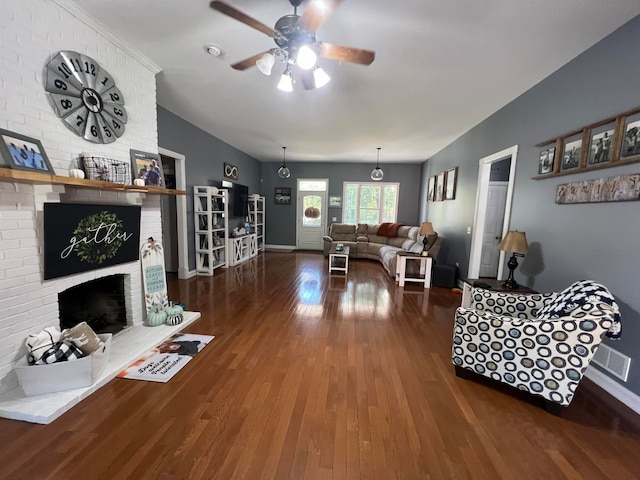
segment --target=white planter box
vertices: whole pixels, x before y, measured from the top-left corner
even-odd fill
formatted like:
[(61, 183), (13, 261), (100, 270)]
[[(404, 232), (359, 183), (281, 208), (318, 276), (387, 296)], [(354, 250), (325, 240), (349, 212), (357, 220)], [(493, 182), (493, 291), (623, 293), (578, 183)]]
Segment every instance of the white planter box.
[(100, 339), (104, 342), (104, 346), (89, 356), (74, 360), (44, 365), (29, 365), (25, 357), (18, 361), (14, 367), (20, 384), (26, 395), (31, 396), (85, 387), (89, 386), (96, 382), (105, 369), (108, 362), (111, 344), (111, 334), (99, 334)]

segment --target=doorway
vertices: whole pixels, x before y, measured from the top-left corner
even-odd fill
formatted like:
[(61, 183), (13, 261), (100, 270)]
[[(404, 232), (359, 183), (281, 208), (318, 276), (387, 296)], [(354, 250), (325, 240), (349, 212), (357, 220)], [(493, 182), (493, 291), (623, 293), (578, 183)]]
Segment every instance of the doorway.
[[(188, 262), (187, 219), (187, 195), (164, 195), (161, 197), (173, 197), (169, 199), (162, 200), (161, 206), (163, 218), (163, 242), (165, 245), (165, 250), (169, 250), (177, 259), (177, 271), (179, 279), (186, 279), (190, 277)], [(166, 160), (169, 166), (173, 168), (173, 181), (177, 190), (186, 190), (186, 157), (181, 154), (159, 147), (159, 153), (163, 162)], [(166, 212), (168, 223), (164, 222)], [(175, 203), (175, 208), (171, 205)], [(172, 227), (167, 227), (171, 223)]]
[[(514, 189), (518, 146), (517, 145), (480, 159), (479, 164), (478, 182), (472, 239), (469, 266), (468, 277), (473, 279), (481, 276), (481, 269), (483, 261), (483, 250), (494, 249), (490, 253), (495, 256), (497, 252), (497, 245), (509, 229), (512, 201)], [(506, 191), (504, 195), (504, 207), (501, 200), (496, 206), (496, 194), (492, 194), (491, 175), (492, 165), (509, 160), (508, 179), (506, 183)], [(504, 266), (504, 252), (498, 252), (497, 257), (497, 267), (496, 278), (502, 281)], [(494, 223), (493, 231), (490, 235), (487, 225), (488, 218)], [(492, 264), (496, 259), (490, 259), (488, 252), (483, 262)], [(502, 221), (495, 225), (496, 219), (500, 217), (500, 208), (503, 212)], [(486, 273), (489, 267), (485, 266), (482, 273)], [(495, 243), (495, 247), (488, 245)], [(491, 266), (491, 273), (495, 268)]]
[(296, 248), (300, 250), (323, 250), (322, 238), (325, 234), (327, 226), (327, 201), (328, 179), (298, 179), (297, 186), (297, 197)]

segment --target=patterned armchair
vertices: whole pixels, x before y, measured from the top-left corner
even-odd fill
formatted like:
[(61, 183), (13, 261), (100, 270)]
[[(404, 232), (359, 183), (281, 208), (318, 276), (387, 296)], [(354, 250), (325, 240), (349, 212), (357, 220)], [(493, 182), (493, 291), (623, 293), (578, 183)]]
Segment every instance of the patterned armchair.
[(609, 291), (603, 286), (591, 280), (583, 280), (575, 283), (561, 292), (529, 295), (514, 293), (505, 293), (476, 288), (472, 292), (471, 308), (458, 308), (456, 312), (453, 338), (452, 359), (458, 376), (470, 378), (469, 371), (542, 397), (547, 408), (553, 411), (556, 404), (565, 406), (569, 405), (589, 363), (605, 334), (615, 339), (620, 336), (620, 317), (618, 307)]

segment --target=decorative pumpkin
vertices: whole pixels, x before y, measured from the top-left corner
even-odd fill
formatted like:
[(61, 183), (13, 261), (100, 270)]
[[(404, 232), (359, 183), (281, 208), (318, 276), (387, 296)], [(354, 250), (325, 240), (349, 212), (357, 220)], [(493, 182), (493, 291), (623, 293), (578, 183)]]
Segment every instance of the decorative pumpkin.
[(85, 174), (83, 170), (77, 168), (73, 168), (69, 170), (69, 176), (72, 178), (84, 179), (85, 178)]
[(315, 219), (319, 218), (320, 216), (320, 211), (318, 208), (314, 207), (309, 207), (305, 209), (304, 214), (306, 218)]
[(147, 313), (147, 326), (156, 326), (163, 325), (167, 319), (167, 313), (163, 309), (162, 305), (156, 303)]
[(145, 186), (145, 182), (144, 179), (137, 178), (133, 180), (133, 184), (137, 186)]
[(170, 305), (164, 309), (164, 310), (167, 315), (166, 324), (169, 325), (177, 325), (183, 322), (183, 309), (180, 305), (176, 305), (172, 302), (170, 302)]

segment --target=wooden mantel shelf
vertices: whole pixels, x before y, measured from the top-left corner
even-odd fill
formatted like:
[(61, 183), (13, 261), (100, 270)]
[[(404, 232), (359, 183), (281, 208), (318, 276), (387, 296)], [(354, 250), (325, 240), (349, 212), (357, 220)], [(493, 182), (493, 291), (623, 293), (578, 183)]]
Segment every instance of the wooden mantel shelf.
[(51, 184), (97, 189), (119, 191), (135, 192), (158, 195), (186, 195), (186, 191), (156, 187), (144, 186), (126, 185), (94, 180), (83, 179), (53, 175), (32, 171), (13, 170), (6, 168), (0, 168), (0, 180), (5, 181), (16, 181), (28, 183), (47, 184)]

